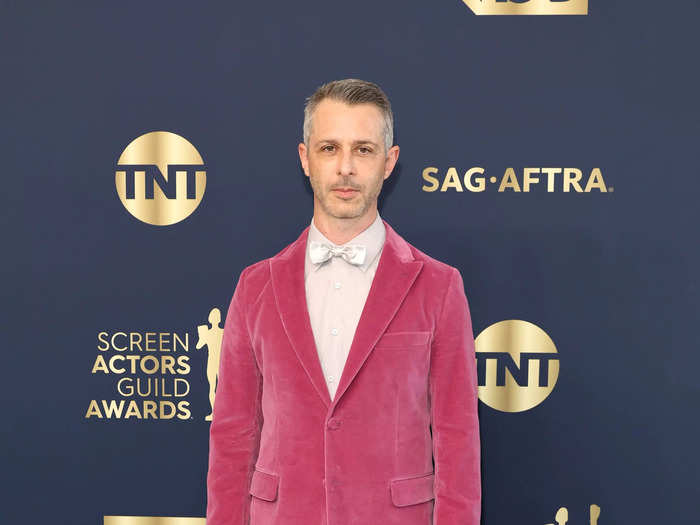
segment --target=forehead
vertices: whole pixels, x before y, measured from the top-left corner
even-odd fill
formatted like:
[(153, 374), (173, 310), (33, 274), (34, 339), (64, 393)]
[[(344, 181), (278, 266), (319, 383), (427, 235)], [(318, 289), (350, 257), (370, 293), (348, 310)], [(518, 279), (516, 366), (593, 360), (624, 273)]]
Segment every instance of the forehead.
[(367, 103), (349, 105), (343, 102), (326, 98), (318, 104), (313, 114), (311, 135), (316, 140), (348, 138), (346, 139), (365, 139), (370, 138), (377, 139), (382, 136), (384, 121), (380, 110), (375, 104)]

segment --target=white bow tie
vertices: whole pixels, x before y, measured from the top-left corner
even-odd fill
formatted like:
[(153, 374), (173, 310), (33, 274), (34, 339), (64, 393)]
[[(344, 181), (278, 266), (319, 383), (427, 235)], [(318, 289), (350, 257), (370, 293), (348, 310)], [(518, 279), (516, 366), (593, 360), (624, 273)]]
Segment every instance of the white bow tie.
[(311, 240), (309, 253), (311, 261), (316, 264), (324, 262), (334, 256), (340, 256), (349, 263), (358, 266), (364, 263), (366, 255), (366, 245), (352, 244), (341, 246), (335, 246)]

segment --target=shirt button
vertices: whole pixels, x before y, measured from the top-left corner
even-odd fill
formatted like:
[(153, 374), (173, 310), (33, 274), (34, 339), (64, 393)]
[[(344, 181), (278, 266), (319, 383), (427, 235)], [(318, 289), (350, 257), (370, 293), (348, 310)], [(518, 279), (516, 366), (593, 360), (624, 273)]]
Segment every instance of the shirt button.
[(341, 287), (341, 283), (336, 281), (334, 285), (335, 289), (339, 289)]
[(334, 377), (333, 376), (329, 376), (328, 380), (332, 383), (334, 381)]
[(331, 331), (332, 336), (333, 335), (337, 335), (338, 334), (338, 330), (337, 328), (333, 328)]

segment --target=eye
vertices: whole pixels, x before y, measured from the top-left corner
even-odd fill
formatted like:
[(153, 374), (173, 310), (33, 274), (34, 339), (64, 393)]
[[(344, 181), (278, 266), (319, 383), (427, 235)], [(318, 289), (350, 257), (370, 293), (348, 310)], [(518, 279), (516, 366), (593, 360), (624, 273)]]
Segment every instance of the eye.
[(323, 151), (332, 151), (332, 147), (333, 148), (335, 147), (332, 145), (325, 145), (320, 149)]
[(372, 152), (371, 148), (365, 147), (366, 146), (361, 146), (359, 149), (359, 151), (363, 154), (368, 154)]

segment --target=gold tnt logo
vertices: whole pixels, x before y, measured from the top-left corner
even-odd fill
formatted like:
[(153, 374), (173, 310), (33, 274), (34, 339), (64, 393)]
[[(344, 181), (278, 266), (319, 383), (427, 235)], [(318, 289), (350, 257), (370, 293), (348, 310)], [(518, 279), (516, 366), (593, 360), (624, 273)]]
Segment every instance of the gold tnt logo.
[[(126, 148), (118, 159), (115, 177), (117, 192), (124, 207), (136, 218), (149, 224), (161, 226), (174, 224), (185, 219), (196, 209), (202, 200), (206, 184), (206, 168), (200, 154), (188, 140), (176, 134), (164, 131), (157, 131), (144, 134), (132, 141)], [(159, 191), (155, 191), (156, 185)]]
[(477, 15), (588, 15), (588, 0), (463, 0), (470, 9)]

